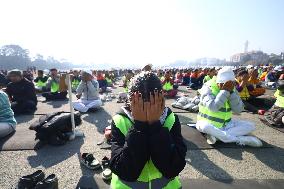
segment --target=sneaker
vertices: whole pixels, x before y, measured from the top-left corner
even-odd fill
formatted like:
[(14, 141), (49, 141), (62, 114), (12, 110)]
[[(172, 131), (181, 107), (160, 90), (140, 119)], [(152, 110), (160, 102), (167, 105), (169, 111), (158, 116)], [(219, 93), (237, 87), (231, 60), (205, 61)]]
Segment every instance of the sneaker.
[(103, 170), (102, 174), (102, 178), (105, 180), (110, 180), (112, 177), (112, 172), (109, 167), (110, 166), (110, 162), (109, 158), (105, 157), (102, 159), (102, 166), (101, 166)]
[(238, 139), (239, 137), (239, 141), (237, 143), (238, 145), (245, 146), (245, 145), (253, 147), (260, 147), (262, 146), (262, 142), (257, 138), (253, 136), (239, 136)]
[(213, 135), (206, 134), (206, 139), (207, 143), (211, 145), (216, 143), (217, 140), (216, 137), (212, 136)]
[(37, 184), (35, 187), (35, 189), (58, 189), (58, 179), (55, 174), (52, 174), (50, 175), (42, 181), (38, 183)]
[(84, 153), (81, 155), (80, 162), (88, 168), (92, 170), (94, 170), (100, 168), (100, 164), (98, 160), (95, 158), (94, 158), (93, 154), (88, 153)]

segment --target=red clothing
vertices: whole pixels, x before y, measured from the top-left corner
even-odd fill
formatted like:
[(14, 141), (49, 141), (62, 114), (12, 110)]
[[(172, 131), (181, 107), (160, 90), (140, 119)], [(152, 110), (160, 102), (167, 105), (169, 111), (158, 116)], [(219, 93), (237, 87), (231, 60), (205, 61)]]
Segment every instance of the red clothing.
[(190, 77), (193, 78), (198, 78), (198, 73), (191, 73)]
[(105, 80), (104, 76), (102, 75), (104, 74), (98, 74), (97, 76), (97, 80)]

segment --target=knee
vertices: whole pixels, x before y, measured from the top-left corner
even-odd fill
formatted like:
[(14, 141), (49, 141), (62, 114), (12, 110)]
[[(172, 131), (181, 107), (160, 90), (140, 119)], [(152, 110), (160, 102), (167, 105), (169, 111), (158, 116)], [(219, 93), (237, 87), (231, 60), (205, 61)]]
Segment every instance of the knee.
[(251, 122), (247, 122), (246, 126), (249, 131), (251, 132), (255, 130), (256, 130), (256, 128), (255, 124)]
[(201, 121), (199, 122), (197, 122), (196, 125), (196, 129), (201, 132), (203, 133), (207, 133), (210, 129), (211, 125), (205, 122)]

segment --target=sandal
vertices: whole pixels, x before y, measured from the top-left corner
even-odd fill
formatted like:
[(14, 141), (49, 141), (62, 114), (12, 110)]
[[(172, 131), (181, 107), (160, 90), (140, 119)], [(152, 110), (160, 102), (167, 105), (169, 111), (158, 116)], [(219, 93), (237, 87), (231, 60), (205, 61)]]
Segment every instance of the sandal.
[(103, 170), (102, 174), (102, 178), (105, 180), (110, 180), (112, 177), (112, 172), (109, 167), (110, 166), (110, 162), (109, 158), (105, 157), (102, 159), (102, 166), (101, 166)]
[(93, 154), (88, 153), (84, 153), (81, 155), (80, 162), (88, 168), (92, 170), (94, 170), (100, 168), (100, 164), (98, 160), (95, 158), (94, 158)]

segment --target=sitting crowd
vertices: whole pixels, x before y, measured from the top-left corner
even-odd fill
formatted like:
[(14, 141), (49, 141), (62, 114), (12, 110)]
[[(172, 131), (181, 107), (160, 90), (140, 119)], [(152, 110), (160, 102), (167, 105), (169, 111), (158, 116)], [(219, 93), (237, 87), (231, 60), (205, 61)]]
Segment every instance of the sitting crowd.
[[(208, 144), (214, 145), (218, 140), (224, 143), (233, 143), (255, 147), (262, 147), (262, 141), (250, 133), (256, 130), (254, 122), (233, 118), (233, 113), (239, 114), (245, 109), (253, 113), (258, 112), (257, 103), (257, 98), (265, 93), (265, 87), (278, 88), (275, 93), (276, 101), (270, 112), (264, 115), (274, 120), (270, 117), (282, 115), (276, 123), (284, 125), (284, 84), (281, 77), (283, 72), (282, 67), (241, 67), (234, 70), (230, 67), (180, 70), (155, 70), (149, 65), (141, 70), (109, 71), (73, 70), (69, 72), (71, 81), (71, 88), (70, 92), (74, 92), (77, 99), (71, 103), (74, 109), (84, 113), (99, 109), (103, 104), (99, 94), (108, 92), (118, 78), (122, 77), (122, 86), (125, 90), (119, 94), (119, 98), (123, 98), (125, 103), (121, 108), (118, 113), (113, 116), (111, 124), (111, 158), (108, 163), (113, 176), (103, 176), (103, 178), (111, 178), (111, 188), (142, 188), (146, 186), (150, 188), (182, 188), (178, 175), (184, 168), (186, 163), (185, 158), (187, 149), (181, 133), (181, 124), (178, 117), (170, 108), (165, 106), (165, 98), (173, 98), (177, 96), (179, 85), (187, 85), (189, 90), (197, 90), (198, 98), (198, 108), (197, 121), (195, 125), (196, 129), (205, 135)], [(20, 70), (13, 70), (1, 75), (0, 106), (0, 139), (14, 132), (17, 124), (14, 115), (25, 114), (31, 114), (37, 110), (37, 96), (43, 96), (46, 101), (63, 100), (67, 98), (69, 81), (66, 73), (61, 73), (55, 67), (45, 74), (42, 70), (37, 70), (37, 77), (33, 80)], [(97, 160), (89, 154), (85, 154), (81, 156), (86, 167), (92, 168)], [(264, 72), (267, 72), (264, 82), (261, 78)]]

